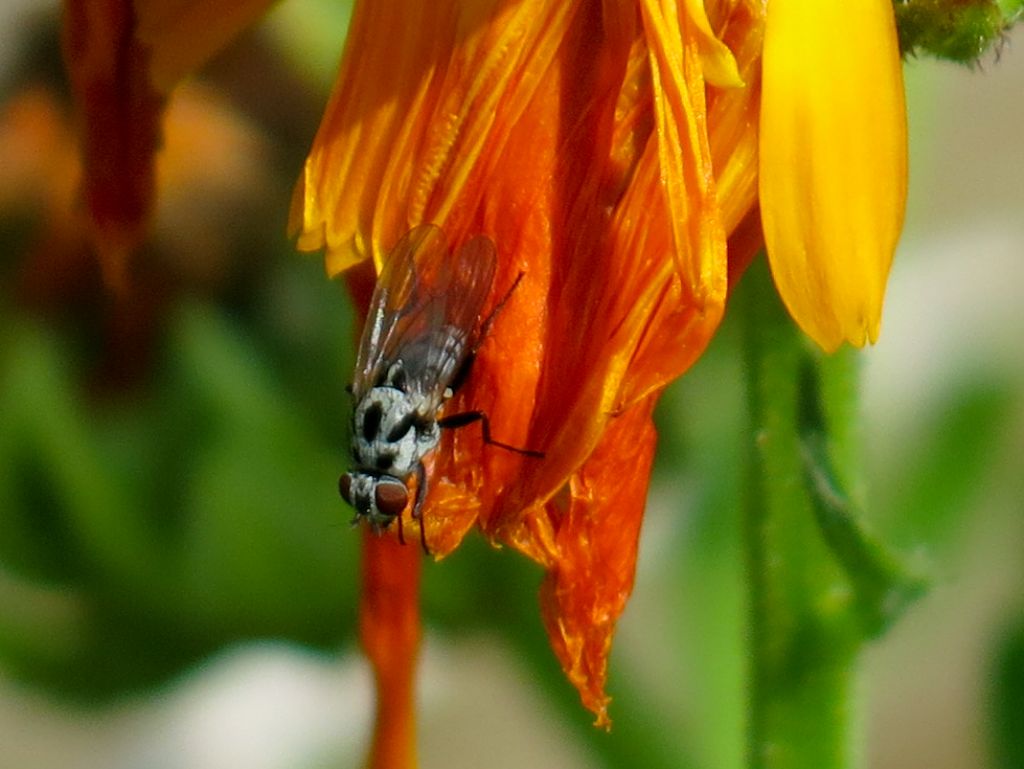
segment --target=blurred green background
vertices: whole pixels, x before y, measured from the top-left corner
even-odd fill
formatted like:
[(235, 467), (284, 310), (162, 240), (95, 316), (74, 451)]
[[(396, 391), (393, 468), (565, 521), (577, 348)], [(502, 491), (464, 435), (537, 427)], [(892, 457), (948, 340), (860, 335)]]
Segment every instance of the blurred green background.
[[(15, 2), (2, 8), (0, 135), (0, 768), (298, 769), (360, 766), (374, 708), (370, 676), (353, 643), (359, 541), (335, 489), (344, 460), (354, 318), (341, 285), (327, 281), (317, 255), (297, 255), (283, 233), (291, 185), (317, 126), (342, 44), (348, 6), (328, 0), (288, 0), (177, 94), (171, 106), (160, 204), (153, 236), (134, 264), (134, 291), (119, 298), (106, 293), (71, 212), (74, 157), (52, 5)], [(1018, 134), (1024, 111), (1024, 38), (1019, 31), (974, 71), (922, 60), (907, 64), (912, 142), (910, 211), (889, 291), (881, 342), (864, 354), (864, 489), (873, 528), (933, 579), (930, 593), (864, 656), (864, 683), (858, 699), (870, 769), (1024, 768), (1024, 271), (1024, 156)], [(634, 596), (620, 626), (612, 659), (613, 732), (594, 731), (546, 645), (535, 601), (540, 572), (508, 551), (493, 551), (474, 538), (448, 561), (426, 567), (420, 739), (423, 767), (740, 767), (743, 751), (744, 603), (739, 528), (744, 402), (736, 320), (730, 317), (701, 363), (670, 389), (659, 408), (660, 443)]]

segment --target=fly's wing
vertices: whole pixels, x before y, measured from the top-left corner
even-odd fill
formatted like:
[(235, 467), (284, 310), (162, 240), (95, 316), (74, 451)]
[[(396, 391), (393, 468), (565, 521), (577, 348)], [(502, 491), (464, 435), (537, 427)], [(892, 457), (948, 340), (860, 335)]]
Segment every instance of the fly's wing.
[(448, 248), (443, 232), (434, 225), (424, 224), (412, 229), (402, 237), (387, 257), (377, 281), (371, 300), (356, 360), (352, 391), (357, 400), (378, 383), (384, 369), (389, 350), (393, 350), (403, 316), (415, 311), (415, 305), (422, 300), (422, 292), (418, 285), (417, 263), (444, 262), (448, 256)]
[(494, 245), (483, 236), (471, 240), (452, 258), (443, 232), (437, 226), (426, 224), (414, 228), (401, 239), (388, 257), (375, 288), (357, 357), (353, 393), (357, 399), (382, 381), (392, 363), (403, 361), (408, 389), (424, 393), (440, 402), (441, 395), (460, 364), (493, 280), (496, 261)]
[(392, 360), (402, 360), (407, 382), (407, 390), (422, 395), (427, 401), (440, 405), (443, 394), (465, 359), (468, 350), (475, 342), (480, 317), (493, 283), (496, 266), (496, 253), (493, 241), (483, 236), (477, 236), (463, 245), (457, 253), (433, 272), (427, 264), (422, 267), (429, 289), (429, 297), (409, 317), (408, 328), (396, 345)]

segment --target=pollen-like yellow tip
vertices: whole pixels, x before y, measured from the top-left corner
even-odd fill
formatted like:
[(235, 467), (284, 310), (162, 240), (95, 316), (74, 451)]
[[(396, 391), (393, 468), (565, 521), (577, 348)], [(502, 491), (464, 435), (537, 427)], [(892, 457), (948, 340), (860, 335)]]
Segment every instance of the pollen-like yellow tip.
[(861, 0), (845, 3), (768, 0), (763, 59), (763, 89), (760, 125), (760, 196), (764, 234), (770, 265), (780, 294), (794, 319), (824, 350), (833, 351), (845, 340), (857, 346), (877, 339), (886, 280), (903, 221), (907, 181), (906, 117), (901, 66), (891, 0)]

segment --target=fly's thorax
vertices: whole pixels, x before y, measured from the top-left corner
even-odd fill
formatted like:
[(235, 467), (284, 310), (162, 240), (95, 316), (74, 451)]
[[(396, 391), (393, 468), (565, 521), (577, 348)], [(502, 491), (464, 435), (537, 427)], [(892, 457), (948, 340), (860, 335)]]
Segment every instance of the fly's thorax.
[(353, 416), (352, 456), (357, 469), (370, 470), (404, 479), (412, 474), (425, 455), (438, 445), (440, 434), (436, 419), (436, 406), (423, 397), (388, 386), (373, 387), (357, 404)]

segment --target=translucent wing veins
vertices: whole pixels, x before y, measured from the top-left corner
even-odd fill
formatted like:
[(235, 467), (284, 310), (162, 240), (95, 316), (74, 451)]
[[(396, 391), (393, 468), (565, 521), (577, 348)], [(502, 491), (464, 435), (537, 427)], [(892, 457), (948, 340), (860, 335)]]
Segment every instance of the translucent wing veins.
[(382, 271), (372, 298), (366, 326), (357, 358), (352, 392), (358, 402), (371, 388), (381, 384), (396, 363), (403, 377), (404, 390), (417, 393), (439, 406), (445, 390), (475, 341), (479, 317), (490, 291), (496, 267), (495, 247), (487, 237), (479, 236), (469, 241), (452, 257), (443, 233), (436, 225), (419, 225), (404, 236), (392, 251)]

